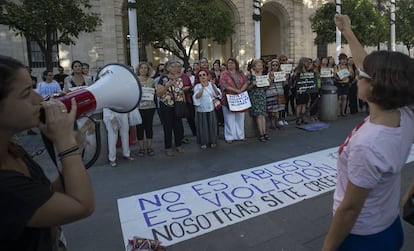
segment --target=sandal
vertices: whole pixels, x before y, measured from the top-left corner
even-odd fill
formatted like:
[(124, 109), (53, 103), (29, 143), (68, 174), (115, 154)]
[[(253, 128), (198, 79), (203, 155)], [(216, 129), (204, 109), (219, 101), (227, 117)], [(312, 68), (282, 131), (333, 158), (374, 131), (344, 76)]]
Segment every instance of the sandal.
[(265, 142), (266, 140), (264, 136), (265, 135), (261, 135), (259, 138), (260, 143), (261, 142)]
[(144, 157), (145, 155), (145, 149), (140, 149), (138, 155), (140, 157)]
[(266, 141), (272, 139), (266, 134), (263, 135), (263, 136)]
[(148, 148), (147, 151), (148, 156), (154, 156), (154, 150), (152, 148)]

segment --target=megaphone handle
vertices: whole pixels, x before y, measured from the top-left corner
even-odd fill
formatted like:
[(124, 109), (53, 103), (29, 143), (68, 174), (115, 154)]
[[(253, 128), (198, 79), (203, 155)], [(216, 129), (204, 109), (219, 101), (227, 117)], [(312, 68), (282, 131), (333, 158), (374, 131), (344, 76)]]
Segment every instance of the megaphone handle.
[(92, 114), (95, 111), (96, 107), (96, 101), (94, 95), (86, 89), (80, 89), (73, 92), (70, 92), (64, 96), (58, 97), (59, 100), (64, 103), (68, 111), (70, 111), (71, 107), (71, 98), (75, 98), (77, 105), (77, 109), (76, 118), (83, 116)]

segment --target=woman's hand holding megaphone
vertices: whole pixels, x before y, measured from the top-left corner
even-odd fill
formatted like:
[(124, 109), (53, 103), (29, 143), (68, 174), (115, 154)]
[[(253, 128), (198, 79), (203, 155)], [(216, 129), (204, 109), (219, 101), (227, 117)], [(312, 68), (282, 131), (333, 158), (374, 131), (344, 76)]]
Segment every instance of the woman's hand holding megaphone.
[(40, 123), (40, 128), (42, 132), (46, 137), (50, 139), (57, 148), (58, 152), (63, 151), (78, 144), (75, 137), (74, 123), (76, 115), (77, 107), (76, 101), (73, 97), (71, 100), (71, 108), (69, 113), (66, 107), (62, 102), (57, 99), (51, 99), (43, 102), (42, 104), (45, 114), (45, 123)]

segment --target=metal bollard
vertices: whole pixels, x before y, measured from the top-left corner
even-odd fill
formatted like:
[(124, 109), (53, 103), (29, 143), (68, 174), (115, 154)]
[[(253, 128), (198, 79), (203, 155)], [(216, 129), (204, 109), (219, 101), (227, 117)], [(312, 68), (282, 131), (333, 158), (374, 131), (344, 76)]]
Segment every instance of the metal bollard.
[(321, 88), (320, 112), (320, 119), (323, 121), (333, 121), (338, 119), (337, 114), (338, 100), (337, 91), (337, 87), (332, 85), (323, 85)]

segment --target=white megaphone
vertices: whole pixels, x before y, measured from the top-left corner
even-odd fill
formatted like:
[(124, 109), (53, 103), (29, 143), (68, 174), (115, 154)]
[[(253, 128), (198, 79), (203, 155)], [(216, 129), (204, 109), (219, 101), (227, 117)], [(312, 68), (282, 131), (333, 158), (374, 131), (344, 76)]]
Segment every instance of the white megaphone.
[[(96, 112), (100, 112), (104, 108), (108, 108), (116, 112), (122, 113), (126, 113), (131, 111), (137, 107), (140, 101), (142, 92), (140, 84), (138, 79), (134, 72), (128, 67), (124, 65), (116, 63), (106, 64), (98, 73), (96, 82), (90, 86), (82, 89), (78, 89), (56, 98), (64, 103), (69, 112), (71, 108), (71, 99), (75, 98), (77, 105), (77, 111), (76, 118), (90, 115)], [(43, 123), (45, 120), (44, 113), (42, 113), (40, 118)]]

